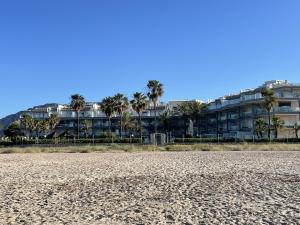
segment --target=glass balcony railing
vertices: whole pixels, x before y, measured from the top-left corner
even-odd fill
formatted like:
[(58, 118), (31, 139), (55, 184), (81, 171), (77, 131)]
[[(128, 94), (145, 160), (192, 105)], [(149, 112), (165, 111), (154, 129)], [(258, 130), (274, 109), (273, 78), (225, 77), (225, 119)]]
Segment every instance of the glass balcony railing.
[(235, 125), (234, 126), (230, 126), (229, 129), (229, 130), (236, 131), (234, 130), (239, 130), (239, 126)]
[[(262, 97), (261, 93), (255, 93), (257, 94), (247, 95), (243, 95), (238, 98), (229, 100), (223, 99), (219, 100), (221, 101), (220, 105), (218, 102), (218, 104), (214, 103), (208, 106), (210, 107), (207, 107), (211, 110), (223, 108), (224, 107), (230, 105), (238, 104), (243, 102), (257, 100), (261, 100), (262, 98)], [(275, 93), (276, 97), (281, 98), (300, 98), (300, 93)]]
[[(300, 112), (300, 107), (277, 107), (273, 109), (272, 113), (279, 113)], [(264, 109), (256, 109), (255, 112), (257, 114), (265, 114), (268, 112)]]
[(221, 104), (218, 104), (214, 103), (208, 106), (210, 107), (207, 107), (211, 110), (218, 109), (225, 107), (225, 106), (237, 104), (247, 101), (259, 100), (263, 98), (262, 97), (260, 93), (255, 93), (257, 94), (249, 95), (244, 95), (239, 97), (239, 98), (228, 100), (221, 100)]
[(208, 119), (209, 122), (212, 123), (216, 122), (216, 118), (212, 118)]
[(237, 114), (231, 114), (230, 116), (229, 114), (229, 119), (238, 119), (239, 117), (239, 115)]
[(300, 96), (300, 94), (298, 93), (275, 93), (276, 97), (279, 98), (299, 98)]
[(245, 112), (241, 112), (241, 116), (248, 116), (253, 114), (252, 111), (247, 111)]
[(221, 116), (220, 119), (222, 121), (227, 120), (227, 116)]
[(298, 107), (288, 107), (284, 106), (286, 107), (278, 107), (274, 109), (274, 112), (299, 112), (300, 110), (300, 108)]

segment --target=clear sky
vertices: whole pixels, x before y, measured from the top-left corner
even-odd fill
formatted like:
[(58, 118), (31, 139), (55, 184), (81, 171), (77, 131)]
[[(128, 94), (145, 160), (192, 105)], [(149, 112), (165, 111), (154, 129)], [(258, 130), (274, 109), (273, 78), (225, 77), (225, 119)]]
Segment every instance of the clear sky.
[(256, 87), (266, 80), (277, 79), (286, 79), (300, 83), (300, 0), (150, 0), (25, 0), (0, 1), (0, 118), (6, 115), (32, 106), (51, 102), (60, 103), (68, 103), (71, 94), (80, 93), (90, 101), (100, 101), (103, 97), (121, 92), (131, 97), (133, 92), (145, 90), (147, 80), (156, 79), (165, 84), (165, 95), (163, 100), (178, 99), (204, 99), (213, 98), (245, 88)]

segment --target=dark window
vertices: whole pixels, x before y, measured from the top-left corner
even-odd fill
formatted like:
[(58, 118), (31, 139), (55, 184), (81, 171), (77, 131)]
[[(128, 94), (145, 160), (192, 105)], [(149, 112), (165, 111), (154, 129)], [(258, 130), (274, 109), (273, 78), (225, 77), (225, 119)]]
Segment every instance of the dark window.
[(291, 107), (291, 102), (280, 102), (278, 103), (279, 107)]

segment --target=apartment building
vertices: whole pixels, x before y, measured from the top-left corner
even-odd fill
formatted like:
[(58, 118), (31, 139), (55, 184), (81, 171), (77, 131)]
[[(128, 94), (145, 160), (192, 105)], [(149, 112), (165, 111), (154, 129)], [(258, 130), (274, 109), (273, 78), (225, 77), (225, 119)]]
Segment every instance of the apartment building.
[(300, 84), (293, 84), (286, 81), (274, 80), (266, 82), (258, 88), (252, 89), (241, 90), (240, 93), (228, 95), (212, 101), (208, 103), (207, 121), (203, 124), (205, 129), (201, 131), (207, 135), (217, 136), (218, 135), (226, 137), (251, 138), (255, 133), (255, 122), (257, 118), (263, 118), (267, 124), (268, 118), (267, 112), (262, 105), (264, 100), (261, 94), (262, 88), (269, 88), (273, 89), (277, 98), (277, 101), (272, 111), (272, 116), (279, 116), (284, 122), (284, 127), (279, 130), (278, 138), (282, 138), (295, 136), (292, 128), (296, 121), (299, 125), (300, 115), (299, 105), (300, 99)]
[[(254, 89), (249, 89), (241, 90), (240, 93), (227, 95), (207, 102), (207, 110), (200, 115), (200, 121), (193, 130), (195, 136), (210, 137), (230, 137), (251, 139), (255, 133), (255, 122), (257, 118), (263, 118), (267, 123), (268, 115), (262, 104), (264, 100), (261, 94), (262, 88), (270, 88), (274, 90), (277, 98), (277, 102), (272, 112), (272, 116), (278, 116), (285, 122), (284, 127), (279, 130), (278, 137), (282, 138), (295, 136), (292, 126), (296, 123), (300, 124), (300, 84), (294, 84), (287, 81), (274, 80), (266, 82), (261, 86)], [(56, 127), (59, 132), (67, 131), (71, 133), (76, 131), (77, 123), (76, 119), (77, 115), (68, 105), (57, 105), (57, 106), (42, 108), (33, 108), (26, 113), (30, 115), (35, 119), (46, 119), (52, 114), (56, 114), (60, 119), (60, 124)], [(88, 120), (92, 121), (92, 129), (91, 133), (96, 136), (99, 136), (108, 130), (109, 125), (107, 118), (100, 108), (98, 103), (88, 103), (85, 108), (80, 113), (81, 120)], [(154, 132), (154, 110), (150, 103), (148, 108), (142, 115), (144, 134), (148, 135)], [(178, 115), (171, 118), (171, 127), (168, 131), (173, 133), (174, 136), (182, 136), (185, 132), (185, 125)], [(157, 108), (157, 115), (159, 116), (167, 110), (176, 110), (178, 106), (188, 100), (178, 101), (173, 100), (166, 103), (160, 103)], [(119, 133), (119, 119), (118, 115), (114, 115), (112, 119), (112, 132)], [(131, 108), (127, 111), (131, 112), (132, 117), (137, 119), (138, 115)], [(166, 132), (161, 124), (158, 128), (161, 132)]]
[[(59, 134), (60, 133), (66, 132), (74, 135), (77, 131), (77, 113), (68, 105), (54, 105), (56, 106), (45, 107), (43, 108), (39, 107), (28, 110), (28, 111), (24, 113), (30, 115), (33, 119), (40, 120), (44, 120), (49, 118), (51, 114), (57, 115), (60, 119), (60, 123), (56, 128)], [(83, 110), (79, 113), (80, 121), (88, 120), (92, 122), (91, 133), (90, 135), (96, 136), (100, 136), (109, 131), (109, 121), (104, 112), (101, 111), (100, 107), (100, 103), (90, 103), (88, 102)], [(149, 103), (148, 109), (144, 111), (142, 115), (143, 122), (143, 126), (145, 135), (148, 135), (154, 132), (154, 117), (155, 119), (154, 107)], [(111, 119), (111, 128), (113, 133), (118, 134), (119, 132), (119, 117), (116, 112)], [(157, 112), (157, 116), (160, 116), (166, 109), (168, 106), (162, 103), (159, 103), (156, 108)], [(135, 118), (137, 125), (138, 115), (131, 107), (128, 110), (134, 120)]]

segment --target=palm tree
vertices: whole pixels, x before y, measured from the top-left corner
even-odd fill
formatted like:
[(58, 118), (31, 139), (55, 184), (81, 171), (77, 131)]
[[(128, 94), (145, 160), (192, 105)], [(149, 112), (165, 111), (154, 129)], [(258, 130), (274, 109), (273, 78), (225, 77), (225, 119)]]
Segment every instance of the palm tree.
[(122, 115), (121, 119), (122, 121), (122, 127), (126, 135), (128, 131), (128, 130), (133, 129), (134, 129), (135, 125), (135, 123), (132, 117), (132, 114), (129, 112), (125, 111)]
[(27, 134), (28, 132), (29, 134), (28, 136), (30, 137), (34, 128), (34, 121), (32, 117), (30, 115), (26, 114), (24, 115), (23, 115), (20, 121), (21, 126), (25, 128)]
[(122, 137), (122, 120), (123, 112), (128, 109), (129, 105), (128, 98), (123, 95), (124, 94), (117, 93), (113, 98), (115, 102), (115, 110), (118, 114), (120, 119), (120, 125), (119, 136)]
[(51, 114), (48, 120), (48, 122), (50, 130), (54, 132), (54, 137), (55, 135), (55, 129), (58, 124), (59, 124), (60, 120), (58, 116), (54, 114)]
[(167, 133), (170, 129), (170, 120), (173, 114), (174, 113), (170, 110), (168, 109), (164, 111), (160, 116), (160, 118), (159, 118), (161, 123), (162, 123), (165, 133)]
[(265, 122), (263, 118), (258, 118), (257, 120), (256, 118), (255, 125), (255, 130), (258, 137), (258, 138), (262, 138), (263, 137), (263, 133), (265, 129)]
[(271, 137), (271, 110), (273, 109), (274, 105), (277, 101), (274, 91), (274, 90), (267, 88), (266, 88), (262, 90), (261, 93), (264, 98), (263, 107), (267, 110), (268, 114), (268, 138), (270, 141)]
[(298, 134), (299, 129), (300, 131), (300, 125), (296, 122), (293, 126), (293, 127), (295, 134), (296, 138), (299, 139)]
[(85, 99), (83, 96), (78, 94), (75, 94), (71, 96), (71, 107), (75, 112), (76, 110), (77, 118), (77, 139), (79, 139), (80, 131), (80, 114), (79, 114), (84, 108), (86, 104)]
[(199, 123), (198, 118), (199, 120), (199, 115), (205, 110), (207, 106), (204, 104), (200, 102), (193, 100), (192, 101), (188, 101), (184, 102), (177, 107), (177, 112), (181, 115), (182, 115), (185, 125), (185, 133), (187, 133), (187, 129), (190, 121), (196, 122), (198, 127), (198, 130), (200, 130), (199, 127)]
[(104, 98), (100, 104), (101, 109), (105, 114), (107, 117), (109, 121), (109, 131), (110, 135), (112, 135), (111, 126), (111, 119), (113, 115), (115, 112), (115, 101), (113, 97), (108, 97)]
[(150, 80), (147, 85), (148, 89), (148, 91), (147, 95), (149, 99), (153, 104), (155, 117), (155, 135), (157, 132), (157, 114), (156, 109), (159, 98), (164, 94), (164, 91), (163, 84), (156, 80)]
[(42, 120), (42, 122), (41, 120), (39, 124), (40, 128), (40, 132), (45, 135), (49, 129), (49, 124), (47, 120)]
[(194, 100), (188, 102), (190, 110), (191, 110), (191, 114), (192, 120), (196, 123), (198, 131), (198, 133), (200, 132), (200, 128), (199, 117), (202, 112), (207, 109), (207, 105), (201, 102)]
[(34, 128), (36, 136), (36, 139), (39, 138), (40, 134), (41, 120), (34, 120)]
[(84, 120), (82, 124), (83, 124), (83, 128), (85, 135), (86, 139), (88, 137), (89, 133), (89, 132), (91, 129), (93, 125), (91, 120)]
[(49, 128), (49, 124), (47, 120), (34, 120), (34, 126), (36, 133), (36, 137), (39, 138), (41, 134), (41, 133), (45, 133)]
[(278, 134), (278, 130), (283, 127), (284, 123), (284, 119), (283, 121), (279, 116), (275, 116), (272, 118), (272, 122), (275, 133), (275, 137), (277, 140)]
[(140, 140), (142, 144), (142, 113), (146, 110), (147, 106), (147, 97), (143, 94), (139, 92), (137, 92), (133, 94), (133, 98), (130, 102), (134, 111), (138, 114), (139, 118), (139, 122)]

